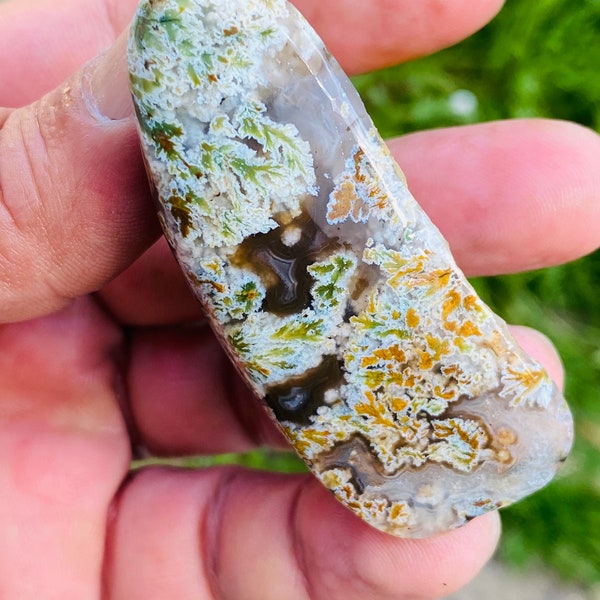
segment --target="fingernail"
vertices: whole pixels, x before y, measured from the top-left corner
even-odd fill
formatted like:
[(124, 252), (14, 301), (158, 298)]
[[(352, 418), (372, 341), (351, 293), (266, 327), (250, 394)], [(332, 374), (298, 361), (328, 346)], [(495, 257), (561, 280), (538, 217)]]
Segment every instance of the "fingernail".
[(498, 543), (502, 533), (502, 523), (500, 515), (497, 510), (491, 517), (491, 530), (492, 538), (494, 541), (494, 548)]
[(130, 94), (126, 53), (127, 41), (127, 34), (123, 33), (109, 49), (94, 59), (85, 66), (82, 75), (82, 86), (85, 99), (90, 114), (99, 121), (112, 121), (124, 119), (133, 115), (132, 101)]
[(552, 342), (546, 335), (535, 329), (524, 326), (512, 326), (511, 328), (516, 339), (526, 352), (532, 356), (542, 364), (557, 384), (561, 389), (564, 382), (564, 367), (561, 358)]

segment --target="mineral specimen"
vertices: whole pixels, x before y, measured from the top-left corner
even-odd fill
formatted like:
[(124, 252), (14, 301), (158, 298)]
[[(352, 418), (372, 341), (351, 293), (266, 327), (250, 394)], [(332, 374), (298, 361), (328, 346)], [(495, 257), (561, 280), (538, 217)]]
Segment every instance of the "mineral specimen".
[(144, 0), (138, 10), (129, 45), (131, 82), (145, 159), (161, 207), (159, 215), (168, 240), (216, 332), (247, 382), (269, 407), (288, 439), (320, 480), (345, 505), (373, 526), (399, 536), (420, 537), (440, 532), (523, 497), (547, 483), (570, 448), (573, 423), (563, 398), (542, 368), (516, 345), (503, 322), (482, 303), (453, 261), (445, 241), (408, 192), (404, 178), (376, 131), (353, 87), (310, 26), (286, 0)]

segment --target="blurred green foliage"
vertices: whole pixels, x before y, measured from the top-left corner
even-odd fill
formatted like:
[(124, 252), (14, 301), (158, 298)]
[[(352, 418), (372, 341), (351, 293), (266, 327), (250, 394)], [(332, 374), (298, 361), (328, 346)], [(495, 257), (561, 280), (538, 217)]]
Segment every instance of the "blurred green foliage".
[(371, 115), (385, 137), (433, 127), (465, 124), (502, 118), (547, 117), (572, 120), (600, 130), (600, 2), (596, 0), (509, 0), (500, 14), (483, 30), (458, 45), (436, 54), (413, 62), (354, 78), (355, 82)]

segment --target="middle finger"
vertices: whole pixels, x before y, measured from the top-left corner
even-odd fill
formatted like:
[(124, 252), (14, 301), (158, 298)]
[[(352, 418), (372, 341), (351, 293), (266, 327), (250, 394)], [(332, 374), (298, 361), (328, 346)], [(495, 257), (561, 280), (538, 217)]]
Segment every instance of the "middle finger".
[[(600, 243), (600, 205), (597, 200), (600, 183), (600, 137), (581, 127), (563, 122), (539, 120), (492, 123), (412, 134), (389, 142), (391, 149), (407, 176), (409, 186), (429, 216), (447, 238), (459, 266), (470, 276), (499, 274), (554, 265), (574, 259), (595, 249)], [(122, 322), (137, 325), (180, 322), (198, 316), (179, 270), (165, 243), (159, 246), (100, 293), (104, 301)], [(163, 285), (156, 286), (158, 271)]]

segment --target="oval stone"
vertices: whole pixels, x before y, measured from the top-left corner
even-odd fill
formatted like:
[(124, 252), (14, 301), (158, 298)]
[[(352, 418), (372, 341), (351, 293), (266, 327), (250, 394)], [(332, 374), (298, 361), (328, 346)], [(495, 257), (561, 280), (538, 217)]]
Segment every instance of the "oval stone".
[(129, 43), (131, 83), (147, 170), (160, 204), (159, 218), (179, 263), (218, 336), (248, 385), (264, 402), (293, 446), (318, 478), (347, 507), (371, 525), (398, 536), (422, 537), (456, 527), (476, 516), (518, 500), (549, 482), (572, 443), (572, 420), (565, 401), (542, 367), (519, 348), (504, 323), (482, 303), (455, 263), (443, 238), (409, 193), (404, 176), (380, 138), (351, 83), (303, 17), (285, 0), (144, 0), (137, 11)]

